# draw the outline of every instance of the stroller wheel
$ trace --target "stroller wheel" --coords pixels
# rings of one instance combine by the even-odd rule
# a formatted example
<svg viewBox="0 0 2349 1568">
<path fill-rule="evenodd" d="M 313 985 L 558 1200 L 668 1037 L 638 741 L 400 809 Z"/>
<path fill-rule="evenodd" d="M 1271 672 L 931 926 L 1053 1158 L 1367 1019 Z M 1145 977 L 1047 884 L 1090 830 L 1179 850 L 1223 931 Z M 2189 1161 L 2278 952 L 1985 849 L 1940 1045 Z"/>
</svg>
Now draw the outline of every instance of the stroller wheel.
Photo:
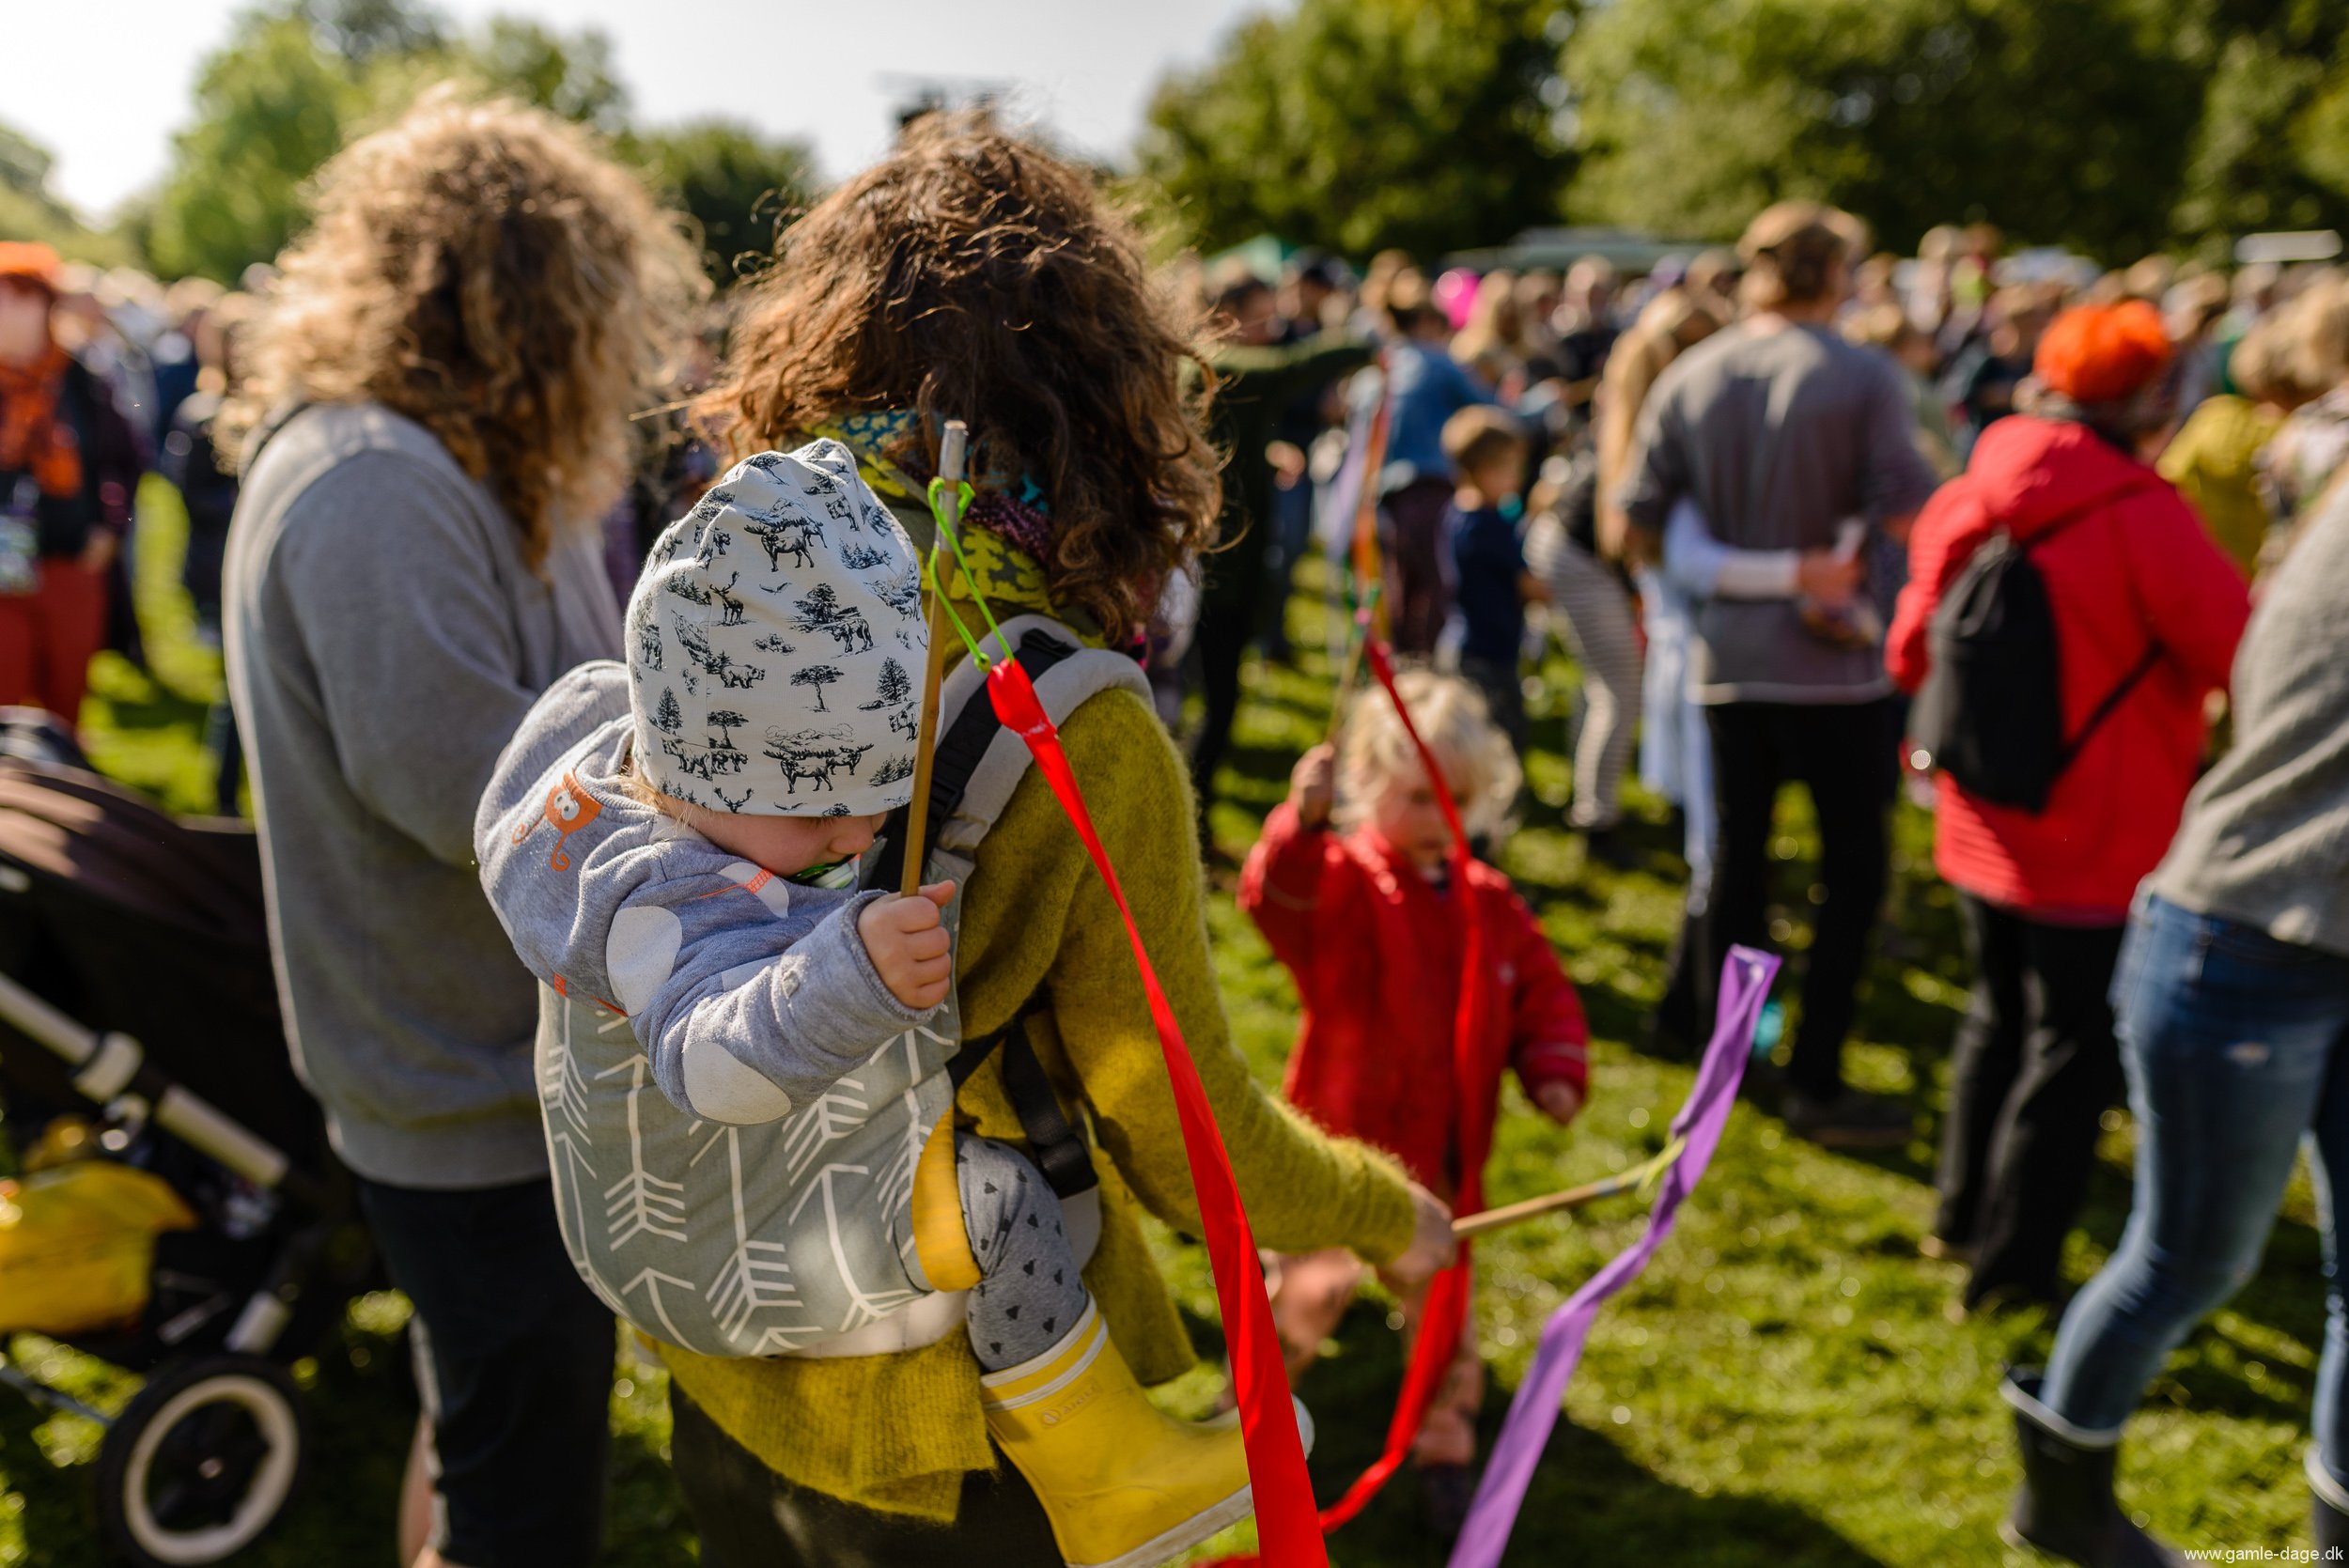
<svg viewBox="0 0 2349 1568">
<path fill-rule="evenodd" d="M 215 1563 L 251 1544 L 273 1523 L 299 1481 L 305 1458 L 305 1430 L 298 1390 L 285 1368 L 257 1357 L 223 1354 L 160 1370 L 123 1410 L 103 1439 L 97 1472 L 100 1511 L 110 1543 L 123 1559 L 143 1568 L 179 1568 Z"/>
</svg>

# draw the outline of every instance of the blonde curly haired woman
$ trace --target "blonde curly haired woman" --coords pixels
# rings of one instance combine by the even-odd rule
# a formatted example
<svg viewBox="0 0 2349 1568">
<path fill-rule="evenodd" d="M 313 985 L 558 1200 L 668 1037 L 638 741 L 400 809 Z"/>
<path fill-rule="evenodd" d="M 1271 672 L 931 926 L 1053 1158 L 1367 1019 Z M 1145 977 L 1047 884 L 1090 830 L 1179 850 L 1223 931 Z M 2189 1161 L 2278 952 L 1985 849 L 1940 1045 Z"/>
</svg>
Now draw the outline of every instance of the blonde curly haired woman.
<svg viewBox="0 0 2349 1568">
<path fill-rule="evenodd" d="M 496 758 L 532 701 L 566 669 L 621 651 L 619 606 L 599 564 L 597 521 L 619 495 L 632 454 L 630 414 L 653 402 L 704 284 L 678 225 L 585 132 L 541 113 L 436 91 L 395 125 L 350 146 L 324 170 L 314 228 L 282 259 L 283 278 L 248 338 L 249 380 L 223 417 L 222 448 L 242 453 L 245 481 L 230 536 L 225 625 L 232 700 L 247 743 L 278 980 L 294 1056 L 350 1170 L 391 1278 L 415 1303 L 414 1339 L 426 1411 L 399 1542 L 403 1565 L 590 1564 L 599 1551 L 614 1322 L 573 1272 L 559 1239 L 530 1068 L 537 1001 L 471 868 L 474 808 Z"/>
</svg>

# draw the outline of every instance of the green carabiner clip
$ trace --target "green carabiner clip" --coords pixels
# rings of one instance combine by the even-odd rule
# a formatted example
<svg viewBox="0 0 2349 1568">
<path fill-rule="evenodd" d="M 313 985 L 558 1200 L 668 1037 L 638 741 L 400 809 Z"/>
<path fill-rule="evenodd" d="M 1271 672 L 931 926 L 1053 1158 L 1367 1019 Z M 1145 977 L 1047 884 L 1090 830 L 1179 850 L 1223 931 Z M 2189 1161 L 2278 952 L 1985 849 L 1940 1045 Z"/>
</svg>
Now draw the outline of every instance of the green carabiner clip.
<svg viewBox="0 0 2349 1568">
<path fill-rule="evenodd" d="M 1007 647 L 1007 644 L 964 553 L 944 501 L 948 482 L 941 477 L 931 479 L 926 497 L 937 526 L 938 538 L 959 567 L 988 629 L 999 643 Z M 984 672 L 991 668 L 994 663 L 951 603 L 938 572 L 939 546 L 934 545 L 926 564 L 930 587 L 975 664 Z M 957 510 L 967 509 L 974 495 L 972 489 L 966 481 L 957 485 Z"/>
</svg>

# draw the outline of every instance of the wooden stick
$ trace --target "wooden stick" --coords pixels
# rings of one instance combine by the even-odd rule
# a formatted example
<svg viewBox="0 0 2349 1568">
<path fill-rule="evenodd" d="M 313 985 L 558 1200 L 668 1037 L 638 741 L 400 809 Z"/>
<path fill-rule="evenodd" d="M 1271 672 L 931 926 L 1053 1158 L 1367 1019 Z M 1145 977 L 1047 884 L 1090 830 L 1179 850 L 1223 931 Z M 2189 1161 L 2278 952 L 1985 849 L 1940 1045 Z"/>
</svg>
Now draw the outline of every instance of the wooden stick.
<svg viewBox="0 0 2349 1568">
<path fill-rule="evenodd" d="M 1367 638 L 1349 636 L 1347 657 L 1332 696 L 1331 708 L 1324 737 L 1325 745 L 1336 742 L 1347 710 L 1347 702 L 1361 667 Z M 1347 623 L 1350 632 L 1355 624 L 1349 616 Z"/>
<path fill-rule="evenodd" d="M 930 597 L 928 618 L 929 644 L 926 661 L 914 773 L 906 826 L 906 842 L 900 890 L 903 896 L 914 896 L 922 885 L 926 837 L 943 670 L 951 627 L 945 604 L 945 579 L 940 570 Z M 938 474 L 945 483 L 943 508 L 950 528 L 958 519 L 959 489 L 964 474 L 968 437 L 967 425 L 957 420 L 946 423 L 941 444 Z M 932 560 L 935 565 L 945 540 L 934 539 Z"/>
<path fill-rule="evenodd" d="M 1452 1229 L 1455 1238 L 1472 1237 L 1549 1214 L 1575 1209 L 1597 1200 L 1642 1186 L 1678 1157 L 1686 1142 L 1677 1137 L 1660 1154 L 1636 1167 L 1603 1180 L 1455 1219 Z"/>
</svg>

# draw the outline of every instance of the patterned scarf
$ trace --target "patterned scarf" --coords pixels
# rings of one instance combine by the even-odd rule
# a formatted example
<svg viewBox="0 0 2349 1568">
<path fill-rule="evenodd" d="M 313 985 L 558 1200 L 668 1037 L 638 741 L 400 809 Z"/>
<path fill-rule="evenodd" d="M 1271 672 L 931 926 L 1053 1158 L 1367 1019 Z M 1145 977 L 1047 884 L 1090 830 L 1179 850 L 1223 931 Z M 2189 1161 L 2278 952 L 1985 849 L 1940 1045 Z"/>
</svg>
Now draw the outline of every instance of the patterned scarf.
<svg viewBox="0 0 2349 1568">
<path fill-rule="evenodd" d="M 70 422 L 58 417 L 58 404 L 70 361 L 65 350 L 52 342 L 43 356 L 23 366 L 0 365 L 0 473 L 30 473 L 43 494 L 55 499 L 78 496 L 84 484 L 81 456 Z"/>
<path fill-rule="evenodd" d="M 882 497 L 923 505 L 933 465 L 929 456 L 935 444 L 927 440 L 920 415 L 911 411 L 878 411 L 846 415 L 809 433 L 840 441 L 857 456 L 861 475 Z M 1016 475 L 997 474 L 972 475 L 973 497 L 963 521 L 1009 541 L 1035 562 L 1049 564 L 1054 555 L 1054 536 L 1048 499 L 1032 475 L 1024 473 Z"/>
</svg>

